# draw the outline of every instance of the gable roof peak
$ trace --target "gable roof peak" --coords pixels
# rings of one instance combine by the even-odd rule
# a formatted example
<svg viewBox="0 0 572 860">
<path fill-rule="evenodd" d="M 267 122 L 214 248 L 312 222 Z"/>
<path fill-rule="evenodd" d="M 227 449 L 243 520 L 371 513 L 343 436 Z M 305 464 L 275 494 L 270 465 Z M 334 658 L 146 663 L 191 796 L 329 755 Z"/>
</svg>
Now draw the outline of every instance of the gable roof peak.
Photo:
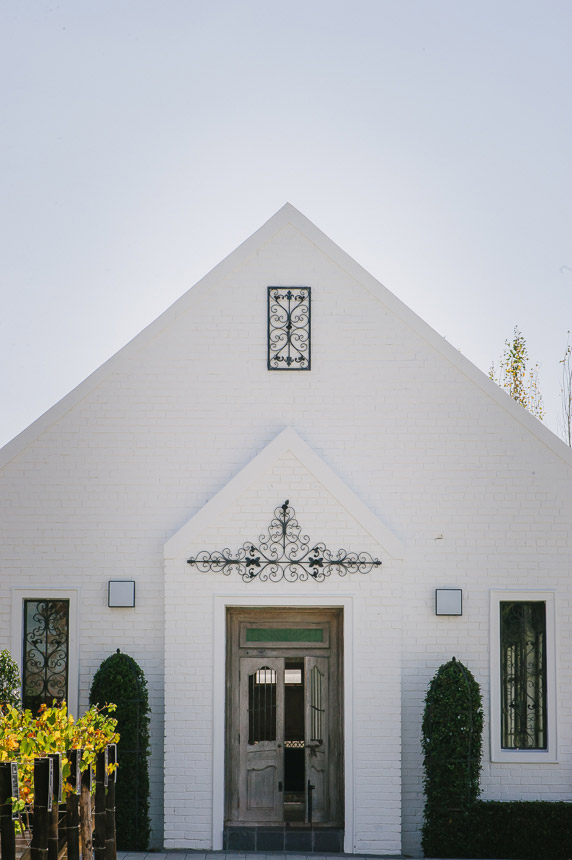
<svg viewBox="0 0 572 860">
<path fill-rule="evenodd" d="M 114 355 L 10 442 L 0 450 L 0 468 L 12 459 L 85 396 L 123 361 L 145 346 L 193 302 L 221 278 L 227 277 L 287 225 L 291 225 L 321 252 L 370 292 L 386 309 L 395 315 L 467 378 L 478 386 L 566 463 L 572 466 L 572 450 L 545 426 L 514 401 L 471 362 L 366 270 L 295 207 L 287 202 L 257 230 Z"/>
</svg>

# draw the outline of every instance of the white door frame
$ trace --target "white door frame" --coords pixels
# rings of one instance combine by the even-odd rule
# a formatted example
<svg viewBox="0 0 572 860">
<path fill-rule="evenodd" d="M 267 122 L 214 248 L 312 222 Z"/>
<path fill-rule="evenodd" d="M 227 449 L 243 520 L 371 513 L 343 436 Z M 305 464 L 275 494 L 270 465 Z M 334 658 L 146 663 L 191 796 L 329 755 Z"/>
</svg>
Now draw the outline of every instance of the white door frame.
<svg viewBox="0 0 572 860">
<path fill-rule="evenodd" d="M 214 595 L 213 619 L 214 624 L 213 735 L 213 821 L 212 850 L 223 850 L 223 839 L 225 796 L 225 698 L 226 676 L 226 612 L 228 607 L 331 608 L 343 608 L 343 632 L 344 690 L 344 778 L 345 818 L 344 851 L 352 854 L 354 839 L 353 720 L 353 601 L 352 595 L 339 595 L 325 594 L 313 597 L 299 592 L 289 595 L 277 595 L 251 596 L 227 594 Z"/>
</svg>

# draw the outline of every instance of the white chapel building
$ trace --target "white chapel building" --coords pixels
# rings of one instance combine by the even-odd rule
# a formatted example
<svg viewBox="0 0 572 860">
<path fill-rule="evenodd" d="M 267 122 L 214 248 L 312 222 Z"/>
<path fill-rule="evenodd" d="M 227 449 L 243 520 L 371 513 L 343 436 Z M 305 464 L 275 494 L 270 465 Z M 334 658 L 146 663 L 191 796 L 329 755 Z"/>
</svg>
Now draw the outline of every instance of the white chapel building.
<svg viewBox="0 0 572 860">
<path fill-rule="evenodd" d="M 419 853 L 423 806 L 420 730 L 426 688 L 439 666 L 454 656 L 469 668 L 482 688 L 485 717 L 482 794 L 485 799 L 571 799 L 572 783 L 572 451 L 288 204 L 145 330 L 0 451 L 0 648 L 8 647 L 20 662 L 26 688 L 30 617 L 56 606 L 65 617 L 64 669 L 45 681 L 45 696 L 65 695 L 73 713 L 86 709 L 91 681 L 102 660 L 120 648 L 139 663 L 148 679 L 151 707 L 151 805 L 153 845 L 185 849 L 342 851 L 372 854 Z"/>
</svg>

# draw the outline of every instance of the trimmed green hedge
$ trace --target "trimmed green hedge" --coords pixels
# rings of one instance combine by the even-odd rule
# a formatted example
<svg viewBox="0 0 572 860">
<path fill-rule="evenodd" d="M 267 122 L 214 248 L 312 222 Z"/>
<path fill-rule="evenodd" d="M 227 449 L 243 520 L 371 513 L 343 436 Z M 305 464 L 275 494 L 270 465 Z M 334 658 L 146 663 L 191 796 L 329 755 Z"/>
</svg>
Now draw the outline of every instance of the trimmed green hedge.
<svg viewBox="0 0 572 860">
<path fill-rule="evenodd" d="M 150 832 L 149 809 L 149 793 L 150 789 L 148 764 L 149 742 L 149 708 L 147 684 L 143 671 L 133 658 L 118 651 L 103 661 L 94 677 L 90 692 L 90 703 L 102 705 L 113 702 L 117 707 L 114 716 L 117 720 L 117 731 L 121 737 L 118 746 L 118 766 L 116 784 L 116 817 L 117 849 L 143 852 L 148 847 Z"/>
<path fill-rule="evenodd" d="M 450 850 L 449 845 L 457 845 L 456 823 L 478 798 L 481 761 L 483 716 L 480 689 L 471 672 L 455 657 L 440 667 L 431 682 L 427 692 L 422 727 L 422 745 L 424 756 L 424 776 L 425 804 L 422 843 L 425 854 L 432 857 L 450 856 L 443 852 Z M 441 825 L 450 818 L 453 822 L 448 829 Z"/>
<path fill-rule="evenodd" d="M 444 858 L 486 858 L 490 860 L 572 860 L 572 802 L 524 801 L 478 801 L 483 716 L 479 686 L 468 669 L 453 657 L 449 662 L 440 667 L 428 688 L 423 719 L 424 785 L 426 798 L 422 842 L 425 856 Z"/>
<path fill-rule="evenodd" d="M 431 820 L 432 831 L 439 848 L 438 856 L 444 858 L 487 858 L 491 860 L 572 860 L 572 802 L 524 801 L 505 802 L 497 801 L 477 801 L 463 812 L 433 813 Z M 434 846 L 430 845 L 425 849 L 426 856 L 437 856 L 430 850 Z"/>
</svg>

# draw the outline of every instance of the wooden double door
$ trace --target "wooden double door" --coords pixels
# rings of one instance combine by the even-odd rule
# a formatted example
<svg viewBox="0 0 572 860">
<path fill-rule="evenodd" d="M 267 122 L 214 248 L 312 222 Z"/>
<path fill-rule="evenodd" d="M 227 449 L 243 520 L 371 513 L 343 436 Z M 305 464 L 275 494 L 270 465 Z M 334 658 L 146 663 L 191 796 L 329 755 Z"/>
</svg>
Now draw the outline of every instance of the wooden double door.
<svg viewBox="0 0 572 860">
<path fill-rule="evenodd" d="M 341 619 L 339 610 L 278 609 L 252 610 L 229 610 L 228 623 L 227 695 L 227 745 L 226 752 L 227 798 L 226 818 L 229 823 L 260 824 L 300 823 L 341 824 L 343 817 L 343 729 L 341 667 Z"/>
</svg>

